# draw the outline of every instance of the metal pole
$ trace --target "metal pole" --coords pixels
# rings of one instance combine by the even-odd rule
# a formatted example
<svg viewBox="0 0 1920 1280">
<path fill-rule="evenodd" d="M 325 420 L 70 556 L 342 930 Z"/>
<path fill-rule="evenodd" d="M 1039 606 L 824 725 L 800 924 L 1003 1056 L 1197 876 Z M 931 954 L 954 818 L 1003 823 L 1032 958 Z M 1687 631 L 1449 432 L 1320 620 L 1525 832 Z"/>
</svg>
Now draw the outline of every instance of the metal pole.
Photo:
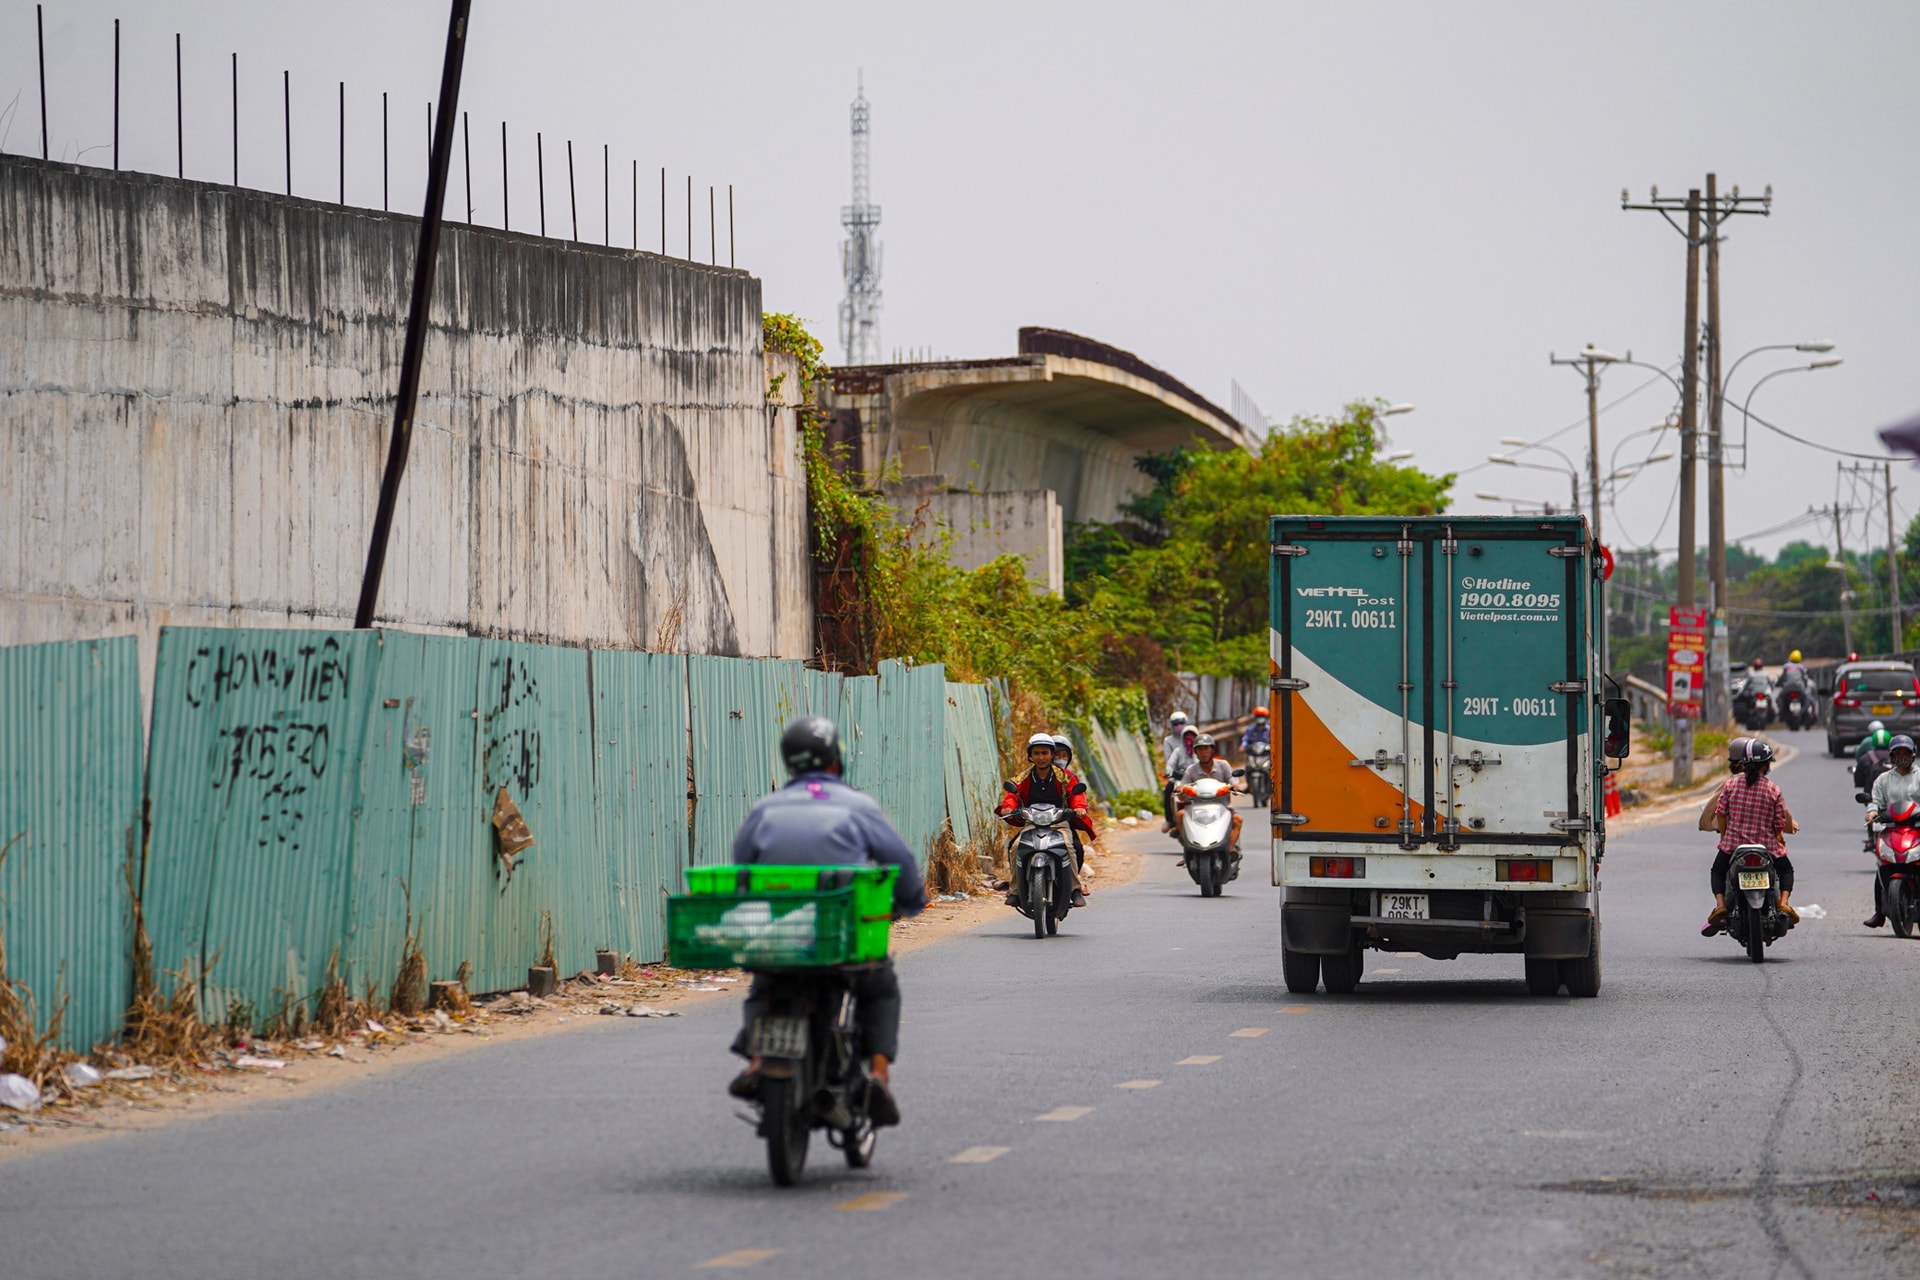
<svg viewBox="0 0 1920 1280">
<path fill-rule="evenodd" d="M 692 262 L 691 250 L 692 218 L 692 193 L 693 185 L 690 173 L 687 178 L 686 195 L 686 252 L 685 257 L 687 261 Z"/>
<path fill-rule="evenodd" d="M 508 160 L 508 125 L 503 119 L 501 127 L 502 149 L 502 188 L 503 210 L 503 230 L 510 230 L 510 198 Z"/>
<path fill-rule="evenodd" d="M 390 176 L 389 113 L 388 92 L 382 92 L 382 177 L 383 211 L 390 211 Z"/>
<path fill-rule="evenodd" d="M 1597 397 L 1598 383 L 1598 364 L 1592 356 L 1585 361 L 1589 418 L 1589 464 L 1590 508 L 1593 543 L 1602 544 L 1602 527 L 1600 487 L 1599 430 Z"/>
<path fill-rule="evenodd" d="M 440 126 L 435 135 L 416 262 L 395 414 L 355 624 L 357 628 L 371 627 L 374 620 L 395 508 L 408 454 L 430 312 L 446 181 L 452 142 L 452 113 L 457 106 L 471 0 L 451 0 L 449 29 L 440 92 Z"/>
<path fill-rule="evenodd" d="M 232 125 L 233 185 L 237 188 L 239 184 L 239 148 L 238 144 L 239 124 L 239 102 L 237 64 L 237 51 L 231 54 L 232 100 Z"/>
<path fill-rule="evenodd" d="M 1835 561 L 1839 568 L 1841 583 L 1839 602 L 1843 625 L 1843 641 L 1846 652 L 1849 656 L 1855 653 L 1850 610 L 1850 575 L 1847 569 L 1842 540 L 1842 530 L 1839 506 L 1837 500 L 1832 510 L 1835 544 Z"/>
<path fill-rule="evenodd" d="M 572 144 L 570 138 L 567 143 L 569 194 L 572 229 L 572 238 L 575 243 L 579 241 L 577 210 L 577 202 L 574 169 Z"/>
<path fill-rule="evenodd" d="M 183 94 L 183 64 L 180 32 L 176 34 L 176 136 L 177 176 L 184 179 L 184 117 Z M 117 124 L 118 106 L 118 89 L 116 84 L 116 158 L 118 130 Z"/>
<path fill-rule="evenodd" d="M 734 204 L 734 190 L 733 185 L 729 183 L 729 264 L 731 269 L 736 266 L 735 255 L 735 227 Z"/>
<path fill-rule="evenodd" d="M 610 248 L 610 148 L 608 144 L 603 144 L 603 244 Z"/>
<path fill-rule="evenodd" d="M 661 176 L 660 189 L 660 216 L 661 247 L 660 252 L 663 257 L 667 254 L 667 230 L 666 225 L 667 203 L 666 170 L 663 166 L 660 172 Z"/>
<path fill-rule="evenodd" d="M 473 221 L 473 208 L 471 198 L 471 158 L 469 120 L 468 114 L 464 109 L 461 113 L 461 123 L 463 154 L 464 189 L 466 212 L 465 223 L 471 227 Z"/>
<path fill-rule="evenodd" d="M 543 135 L 537 130 L 536 141 L 537 178 L 539 211 L 539 230 L 542 237 L 546 236 L 546 227 L 544 207 L 544 170 Z"/>
<path fill-rule="evenodd" d="M 121 58 L 120 31 L 120 20 L 116 18 L 113 25 L 113 74 L 112 97 L 112 158 L 113 168 L 116 172 L 120 169 L 119 156 L 120 82 Z M 176 47 L 178 50 L 178 36 L 176 36 Z"/>
<path fill-rule="evenodd" d="M 638 171 L 636 158 L 632 163 L 632 231 L 633 247 L 636 252 L 638 248 Z"/>
<path fill-rule="evenodd" d="M 1890 463 L 1883 463 L 1884 490 L 1889 544 L 1888 569 L 1889 588 L 1891 653 L 1900 653 L 1904 648 L 1904 638 L 1901 618 L 1899 550 L 1893 505 Z"/>
<path fill-rule="evenodd" d="M 1691 609 L 1695 603 L 1696 475 L 1698 411 L 1699 302 L 1699 256 L 1702 207 L 1699 189 L 1691 189 L 1688 196 L 1687 265 L 1683 350 L 1681 443 L 1679 503 L 1677 605 Z"/>
<path fill-rule="evenodd" d="M 338 203 L 343 207 L 345 202 L 345 139 L 346 117 L 346 98 L 344 80 L 339 85 L 339 196 Z"/>
<path fill-rule="evenodd" d="M 283 69 L 283 134 L 284 138 L 286 194 L 291 196 L 291 144 L 290 103 L 290 70 Z"/>
<path fill-rule="evenodd" d="M 1728 582 L 1727 578 L 1723 432 L 1722 341 L 1719 270 L 1719 227 L 1723 216 L 1715 174 L 1706 175 L 1706 261 L 1707 323 L 1706 332 L 1707 438 L 1709 601 L 1711 611 L 1705 710 L 1708 721 L 1724 728 L 1731 715 L 1725 647 Z"/>
<path fill-rule="evenodd" d="M 49 160 L 49 140 L 47 119 L 46 79 L 45 70 L 43 5 L 36 4 L 36 20 L 38 43 L 40 118 L 42 133 L 42 161 Z"/>
<path fill-rule="evenodd" d="M 709 191 L 710 265 L 717 265 L 717 237 L 715 188 L 710 184 Z"/>
</svg>

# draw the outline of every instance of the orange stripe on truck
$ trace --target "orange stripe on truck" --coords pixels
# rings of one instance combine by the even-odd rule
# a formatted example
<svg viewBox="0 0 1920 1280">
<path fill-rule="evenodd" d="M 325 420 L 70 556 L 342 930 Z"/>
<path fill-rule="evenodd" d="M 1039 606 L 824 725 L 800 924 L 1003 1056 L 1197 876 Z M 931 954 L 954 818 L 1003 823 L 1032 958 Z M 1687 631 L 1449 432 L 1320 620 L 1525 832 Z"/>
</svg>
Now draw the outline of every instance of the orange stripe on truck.
<svg viewBox="0 0 1920 1280">
<path fill-rule="evenodd" d="M 1309 840 L 1322 833 L 1355 833 L 1396 838 L 1401 814 L 1401 790 L 1374 768 L 1351 765 L 1362 754 L 1341 741 L 1315 712 L 1301 693 L 1292 693 L 1291 753 L 1292 783 L 1290 810 L 1309 817 L 1308 825 L 1291 829 L 1295 838 Z M 1416 824 L 1422 820 L 1424 808 L 1416 799 L 1411 812 Z M 1389 765 L 1389 773 L 1397 776 L 1399 765 Z"/>
</svg>

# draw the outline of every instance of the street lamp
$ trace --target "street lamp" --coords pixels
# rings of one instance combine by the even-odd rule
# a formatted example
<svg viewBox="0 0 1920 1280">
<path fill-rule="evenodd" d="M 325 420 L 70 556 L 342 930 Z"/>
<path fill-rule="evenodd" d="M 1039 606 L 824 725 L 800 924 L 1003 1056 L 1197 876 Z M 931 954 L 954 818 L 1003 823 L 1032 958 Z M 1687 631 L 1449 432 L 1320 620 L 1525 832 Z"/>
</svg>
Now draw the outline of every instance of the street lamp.
<svg viewBox="0 0 1920 1280">
<path fill-rule="evenodd" d="M 1743 474 L 1747 464 L 1747 453 L 1750 424 L 1749 406 L 1754 395 L 1761 386 L 1776 377 L 1794 373 L 1813 371 L 1835 367 L 1845 363 L 1842 357 L 1826 357 L 1801 365 L 1795 365 L 1771 371 L 1756 380 L 1741 403 L 1743 423 L 1739 468 Z"/>
<path fill-rule="evenodd" d="M 1525 508 L 1529 513 L 1536 512 L 1553 515 L 1553 507 L 1551 503 L 1544 503 L 1532 500 L 1514 498 L 1487 491 L 1479 491 L 1474 495 L 1478 500 L 1505 504 L 1515 509 L 1516 513 Z"/>
<path fill-rule="evenodd" d="M 1577 514 L 1581 512 L 1578 469 L 1570 465 L 1564 468 L 1549 465 L 1526 462 L 1501 454 L 1488 455 L 1488 461 L 1494 464 L 1564 474 L 1569 478 L 1572 497 L 1572 504 L 1570 510 Z"/>
</svg>

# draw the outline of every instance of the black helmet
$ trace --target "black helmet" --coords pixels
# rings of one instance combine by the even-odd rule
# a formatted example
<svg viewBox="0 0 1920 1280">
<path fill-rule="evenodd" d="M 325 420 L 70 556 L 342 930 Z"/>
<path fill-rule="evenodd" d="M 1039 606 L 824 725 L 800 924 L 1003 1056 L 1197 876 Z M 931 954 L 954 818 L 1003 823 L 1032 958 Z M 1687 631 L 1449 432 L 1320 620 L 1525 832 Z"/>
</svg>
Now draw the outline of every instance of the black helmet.
<svg viewBox="0 0 1920 1280">
<path fill-rule="evenodd" d="M 1775 749 L 1771 743 L 1762 738 L 1749 739 L 1744 763 L 1748 766 L 1760 766 L 1770 764 L 1775 757 Z"/>
<path fill-rule="evenodd" d="M 1728 743 L 1728 758 L 1730 766 L 1737 768 L 1744 764 L 1749 757 L 1749 752 L 1754 740 L 1748 737 L 1735 737 Z"/>
<path fill-rule="evenodd" d="M 806 772 L 833 771 L 842 767 L 843 759 L 839 730 L 831 719 L 821 716 L 806 716 L 791 722 L 783 733 L 780 744 L 780 753 L 789 771 L 795 774 Z"/>
</svg>

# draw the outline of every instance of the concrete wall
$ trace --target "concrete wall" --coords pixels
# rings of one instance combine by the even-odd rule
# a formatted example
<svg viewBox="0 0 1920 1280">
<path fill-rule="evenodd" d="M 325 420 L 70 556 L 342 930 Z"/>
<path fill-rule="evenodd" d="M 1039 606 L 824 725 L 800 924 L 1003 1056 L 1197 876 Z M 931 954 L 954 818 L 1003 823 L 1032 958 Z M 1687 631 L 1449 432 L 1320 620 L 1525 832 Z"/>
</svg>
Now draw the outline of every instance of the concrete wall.
<svg viewBox="0 0 1920 1280">
<path fill-rule="evenodd" d="M 1064 591 L 1063 514 L 1061 505 L 1052 489 L 993 492 L 941 491 L 890 494 L 888 499 L 905 520 L 920 519 L 929 530 L 945 530 L 951 562 L 971 570 L 1009 553 L 1025 559 L 1027 577 L 1036 587 L 1060 596 Z"/>
<path fill-rule="evenodd" d="M 418 226 L 411 218 L 204 184 L 0 156 L 0 538 L 0 644 L 137 633 L 149 674 L 159 625 L 351 626 L 389 431 Z M 751 656 L 806 656 L 812 643 L 803 479 L 792 408 L 768 403 L 759 282 L 745 272 L 495 231 L 450 226 L 444 235 L 417 423 L 378 614 L 383 625 L 533 641 Z"/>
</svg>

